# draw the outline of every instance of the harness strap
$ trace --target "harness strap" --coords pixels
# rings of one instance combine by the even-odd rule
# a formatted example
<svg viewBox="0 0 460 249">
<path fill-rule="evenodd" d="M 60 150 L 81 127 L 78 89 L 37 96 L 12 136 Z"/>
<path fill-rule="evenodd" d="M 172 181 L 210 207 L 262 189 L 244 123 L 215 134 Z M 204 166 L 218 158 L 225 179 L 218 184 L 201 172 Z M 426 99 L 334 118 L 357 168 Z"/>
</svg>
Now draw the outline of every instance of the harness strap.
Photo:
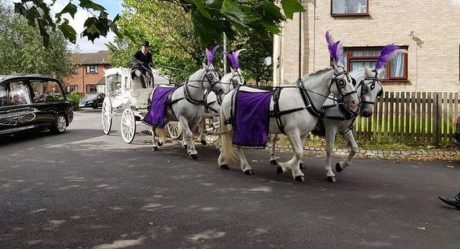
<svg viewBox="0 0 460 249">
<path fill-rule="evenodd" d="M 324 111 L 322 109 L 321 111 L 316 108 L 312 103 L 312 101 L 310 95 L 309 95 L 307 90 L 302 83 L 302 82 L 300 79 L 298 82 L 298 87 L 302 98 L 305 105 L 305 109 L 306 109 L 314 116 L 320 118 L 324 115 Z"/>
<path fill-rule="evenodd" d="M 188 85 L 187 82 L 184 86 L 184 91 L 185 99 L 192 104 L 197 105 L 204 105 L 204 100 L 197 100 L 193 99 L 190 95 L 190 93 L 188 89 Z"/>
</svg>

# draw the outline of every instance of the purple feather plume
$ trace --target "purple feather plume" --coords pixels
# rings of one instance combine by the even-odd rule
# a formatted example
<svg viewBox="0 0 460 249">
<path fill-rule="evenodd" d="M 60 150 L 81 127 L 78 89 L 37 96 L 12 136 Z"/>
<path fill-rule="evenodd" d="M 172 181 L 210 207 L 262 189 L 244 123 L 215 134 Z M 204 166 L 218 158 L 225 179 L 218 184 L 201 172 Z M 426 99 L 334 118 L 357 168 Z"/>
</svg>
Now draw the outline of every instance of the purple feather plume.
<svg viewBox="0 0 460 249">
<path fill-rule="evenodd" d="M 407 52 L 406 50 L 402 49 L 400 49 L 397 45 L 393 44 L 389 44 L 382 48 L 382 49 L 376 63 L 375 68 L 377 70 L 382 68 L 392 59 L 399 53 L 403 52 Z"/>
<path fill-rule="evenodd" d="M 217 49 L 220 46 L 215 46 L 215 47 L 210 50 L 209 51 L 206 47 L 207 64 L 209 66 L 210 66 L 214 63 L 213 62 Z"/>
<path fill-rule="evenodd" d="M 239 67 L 239 62 L 238 58 L 240 53 L 246 49 L 241 49 L 234 52 L 229 52 L 226 54 L 228 59 L 229 59 L 231 68 L 235 70 L 236 71 Z"/>
<path fill-rule="evenodd" d="M 329 31 L 327 31 L 325 36 L 326 40 L 326 41 L 328 45 L 329 46 L 335 43 L 334 40 L 330 34 Z"/>
<path fill-rule="evenodd" d="M 332 57 L 334 63 L 336 64 L 339 62 L 340 56 L 341 56 L 343 52 L 343 48 L 340 42 L 340 41 L 335 42 L 329 32 L 330 31 L 327 31 L 325 36 L 328 47 L 329 52 L 331 57 Z"/>
</svg>

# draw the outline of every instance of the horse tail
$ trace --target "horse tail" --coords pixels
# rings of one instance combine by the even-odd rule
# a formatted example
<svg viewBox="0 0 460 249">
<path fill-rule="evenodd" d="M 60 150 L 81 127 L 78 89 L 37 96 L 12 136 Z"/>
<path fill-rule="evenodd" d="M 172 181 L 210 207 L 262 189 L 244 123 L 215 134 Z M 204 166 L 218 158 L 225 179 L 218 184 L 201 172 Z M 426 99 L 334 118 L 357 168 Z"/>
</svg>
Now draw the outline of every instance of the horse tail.
<svg viewBox="0 0 460 249">
<path fill-rule="evenodd" d="M 238 155 L 235 148 L 232 145 L 232 136 L 233 132 L 232 131 L 231 124 L 226 124 L 226 120 L 223 109 L 222 109 L 220 113 L 220 133 L 221 153 L 219 159 L 219 163 L 226 164 L 238 158 Z"/>
</svg>

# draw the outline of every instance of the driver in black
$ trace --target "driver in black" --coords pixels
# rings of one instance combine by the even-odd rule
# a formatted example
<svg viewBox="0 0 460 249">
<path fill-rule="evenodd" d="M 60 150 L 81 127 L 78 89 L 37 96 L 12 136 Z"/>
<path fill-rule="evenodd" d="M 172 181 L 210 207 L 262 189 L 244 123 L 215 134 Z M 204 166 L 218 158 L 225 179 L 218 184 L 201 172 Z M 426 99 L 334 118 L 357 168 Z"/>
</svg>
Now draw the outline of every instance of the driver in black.
<svg viewBox="0 0 460 249">
<path fill-rule="evenodd" d="M 150 79 L 151 81 L 150 83 L 153 87 L 153 74 L 151 70 L 154 66 L 152 55 L 149 51 L 150 46 L 148 41 L 144 41 L 142 45 L 141 49 L 134 54 L 131 59 L 132 65 L 131 74 L 132 78 L 139 77 L 142 87 L 142 88 L 146 88 L 147 84 L 146 80 Z"/>
</svg>

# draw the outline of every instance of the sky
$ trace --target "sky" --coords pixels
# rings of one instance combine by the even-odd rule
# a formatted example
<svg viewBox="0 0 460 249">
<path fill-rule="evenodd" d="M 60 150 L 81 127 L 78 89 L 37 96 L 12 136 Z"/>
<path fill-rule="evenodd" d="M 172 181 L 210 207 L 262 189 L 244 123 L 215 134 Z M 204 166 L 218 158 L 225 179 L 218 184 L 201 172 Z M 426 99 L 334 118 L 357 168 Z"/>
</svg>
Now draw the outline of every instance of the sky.
<svg viewBox="0 0 460 249">
<path fill-rule="evenodd" d="M 70 24 L 77 32 L 77 40 L 75 45 L 70 45 L 70 48 L 75 52 L 86 53 L 95 52 L 108 49 L 105 44 L 109 42 L 114 40 L 115 35 L 110 32 L 106 37 L 102 37 L 98 39 L 94 40 L 94 43 L 90 41 L 85 37 L 81 38 L 79 34 L 83 31 L 83 25 L 85 21 L 90 14 L 84 10 L 79 8 L 76 14 L 74 19 L 68 16 Z M 122 9 L 121 0 L 93 0 L 93 2 L 97 3 L 105 7 L 109 15 L 109 18 L 113 19 L 117 14 L 121 13 Z M 69 0 L 57 0 L 54 6 L 53 5 L 52 11 L 58 12 L 64 8 L 68 4 Z M 75 5 L 79 2 L 74 1 Z"/>
</svg>

